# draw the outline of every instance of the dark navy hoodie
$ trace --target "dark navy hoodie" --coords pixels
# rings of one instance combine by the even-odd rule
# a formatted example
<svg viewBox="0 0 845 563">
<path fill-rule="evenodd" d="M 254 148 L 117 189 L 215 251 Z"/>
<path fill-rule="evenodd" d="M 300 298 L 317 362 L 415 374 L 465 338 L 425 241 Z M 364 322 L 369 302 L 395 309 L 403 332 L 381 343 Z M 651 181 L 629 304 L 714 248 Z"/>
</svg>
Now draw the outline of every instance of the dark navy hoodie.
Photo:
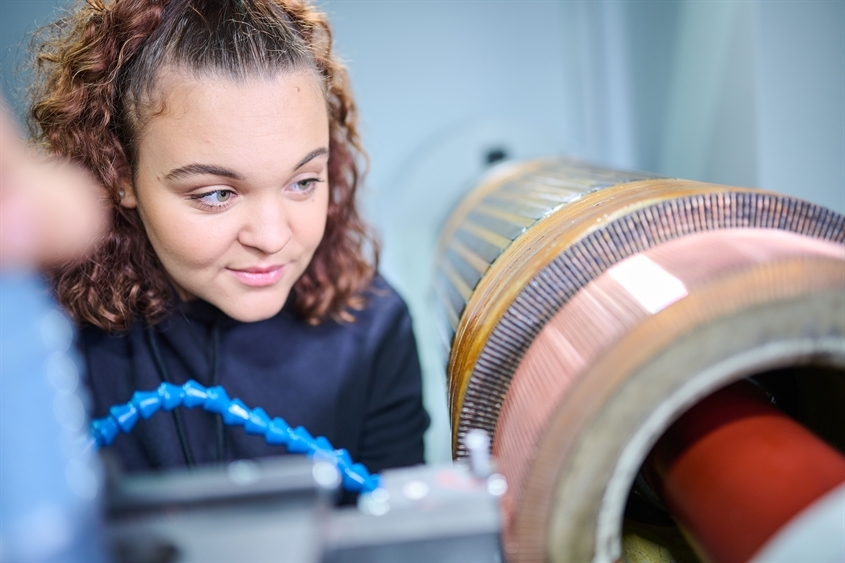
<svg viewBox="0 0 845 563">
<path fill-rule="evenodd" d="M 270 417 L 282 416 L 291 426 L 303 425 L 313 436 L 326 436 L 335 448 L 347 448 L 355 462 L 361 462 L 371 471 L 423 463 L 423 433 L 430 422 L 421 401 L 421 374 L 409 313 L 405 303 L 380 276 L 367 294 L 366 308 L 353 313 L 356 322 L 340 323 L 329 319 L 312 327 L 292 311 L 290 298 L 280 313 L 265 321 L 245 323 L 234 320 L 203 300 L 177 304 L 173 314 L 153 327 L 137 321 L 127 333 L 109 334 L 90 326 L 80 332 L 79 345 L 87 364 L 87 378 L 93 401 L 92 416 L 107 416 L 110 406 L 129 401 L 135 390 L 153 390 L 166 378 L 179 385 L 191 378 L 204 385 L 222 384 L 230 398 L 240 398 L 249 408 L 262 407 Z M 147 420 L 140 420 L 130 434 L 120 434 L 112 445 L 127 472 L 185 466 L 190 458 L 197 464 L 283 454 L 284 447 L 266 444 L 261 436 L 247 435 L 241 427 L 223 427 L 219 416 L 202 410 L 178 408 L 180 421 L 171 413 L 159 412 Z M 181 441 L 177 425 L 183 429 Z"/>
</svg>

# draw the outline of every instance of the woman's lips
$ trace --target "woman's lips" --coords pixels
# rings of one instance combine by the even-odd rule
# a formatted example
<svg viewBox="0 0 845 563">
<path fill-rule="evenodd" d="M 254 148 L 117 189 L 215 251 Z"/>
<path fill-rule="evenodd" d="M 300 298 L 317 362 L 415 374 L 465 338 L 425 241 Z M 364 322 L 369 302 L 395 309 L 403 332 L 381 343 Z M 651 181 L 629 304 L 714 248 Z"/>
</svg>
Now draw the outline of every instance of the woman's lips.
<svg viewBox="0 0 845 563">
<path fill-rule="evenodd" d="M 259 268 L 236 269 L 230 268 L 228 269 L 240 282 L 246 285 L 254 287 L 260 287 L 272 285 L 276 283 L 282 278 L 285 268 L 284 266 L 271 266 L 273 267 Z"/>
</svg>

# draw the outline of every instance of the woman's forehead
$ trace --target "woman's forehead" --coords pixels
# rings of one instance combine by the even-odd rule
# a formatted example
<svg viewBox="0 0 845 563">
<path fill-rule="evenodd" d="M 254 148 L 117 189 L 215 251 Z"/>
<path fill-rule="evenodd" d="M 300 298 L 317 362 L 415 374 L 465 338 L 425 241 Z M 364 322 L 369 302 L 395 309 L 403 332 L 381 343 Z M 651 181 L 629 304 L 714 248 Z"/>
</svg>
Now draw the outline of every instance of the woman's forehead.
<svg viewBox="0 0 845 563">
<path fill-rule="evenodd" d="M 263 90 L 269 89 L 283 92 L 287 84 L 294 83 L 297 88 L 306 88 L 325 100 L 325 84 L 317 71 L 309 68 L 286 71 L 271 71 L 256 70 L 244 76 L 233 75 L 222 69 L 195 69 L 182 64 L 170 63 L 159 69 L 146 92 L 142 97 L 134 101 L 135 111 L 150 117 L 166 113 L 174 95 L 185 101 L 185 96 L 199 98 L 215 91 L 227 90 L 233 93 L 238 92 L 245 98 L 257 95 Z"/>
<path fill-rule="evenodd" d="M 293 167 L 304 155 L 321 148 L 328 148 L 328 117 L 323 93 L 312 73 L 301 72 L 281 74 L 272 79 L 258 78 L 239 83 L 228 78 L 214 77 L 197 78 L 186 74 L 171 74 L 162 81 L 163 111 L 152 117 L 145 126 L 139 144 L 140 160 L 148 165 L 154 164 L 159 171 L 181 167 L 195 162 L 238 168 L 277 170 Z"/>
</svg>

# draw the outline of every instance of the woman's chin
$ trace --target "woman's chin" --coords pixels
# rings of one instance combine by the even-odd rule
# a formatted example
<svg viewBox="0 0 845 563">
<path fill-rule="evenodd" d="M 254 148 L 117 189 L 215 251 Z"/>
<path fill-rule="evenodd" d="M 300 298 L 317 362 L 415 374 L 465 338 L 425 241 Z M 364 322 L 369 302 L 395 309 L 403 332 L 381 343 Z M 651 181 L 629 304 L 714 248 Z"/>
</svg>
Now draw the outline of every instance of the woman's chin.
<svg viewBox="0 0 845 563">
<path fill-rule="evenodd" d="M 233 319 L 245 323 L 262 321 L 273 317 L 279 313 L 283 307 L 287 299 L 287 293 L 283 296 L 265 296 L 261 299 L 228 299 L 220 302 L 208 301 L 224 313 Z"/>
</svg>

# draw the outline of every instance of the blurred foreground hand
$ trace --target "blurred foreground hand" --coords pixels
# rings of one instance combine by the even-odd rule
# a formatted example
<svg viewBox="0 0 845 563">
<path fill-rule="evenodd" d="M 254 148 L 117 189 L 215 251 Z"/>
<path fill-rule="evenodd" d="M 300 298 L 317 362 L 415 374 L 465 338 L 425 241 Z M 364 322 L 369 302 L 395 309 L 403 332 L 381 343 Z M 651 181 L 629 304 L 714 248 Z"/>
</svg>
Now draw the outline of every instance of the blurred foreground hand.
<svg viewBox="0 0 845 563">
<path fill-rule="evenodd" d="M 108 207 L 101 188 L 90 174 L 79 167 L 61 160 L 46 158 L 26 146 L 5 107 L 0 99 L 0 269 L 43 268 L 57 265 L 82 257 L 108 226 Z"/>
<path fill-rule="evenodd" d="M 78 167 L 54 159 L 49 161 L 26 147 L 0 99 L 0 461 L 0 563 L 53 563 L 73 561 L 104 563 L 107 559 L 102 540 L 101 492 L 102 478 L 98 457 L 90 446 L 84 399 L 83 366 L 73 346 L 74 331 L 72 323 L 58 310 L 43 279 L 32 272 L 83 257 L 107 227 L 108 210 L 101 197 L 102 190 L 92 178 Z"/>
</svg>

